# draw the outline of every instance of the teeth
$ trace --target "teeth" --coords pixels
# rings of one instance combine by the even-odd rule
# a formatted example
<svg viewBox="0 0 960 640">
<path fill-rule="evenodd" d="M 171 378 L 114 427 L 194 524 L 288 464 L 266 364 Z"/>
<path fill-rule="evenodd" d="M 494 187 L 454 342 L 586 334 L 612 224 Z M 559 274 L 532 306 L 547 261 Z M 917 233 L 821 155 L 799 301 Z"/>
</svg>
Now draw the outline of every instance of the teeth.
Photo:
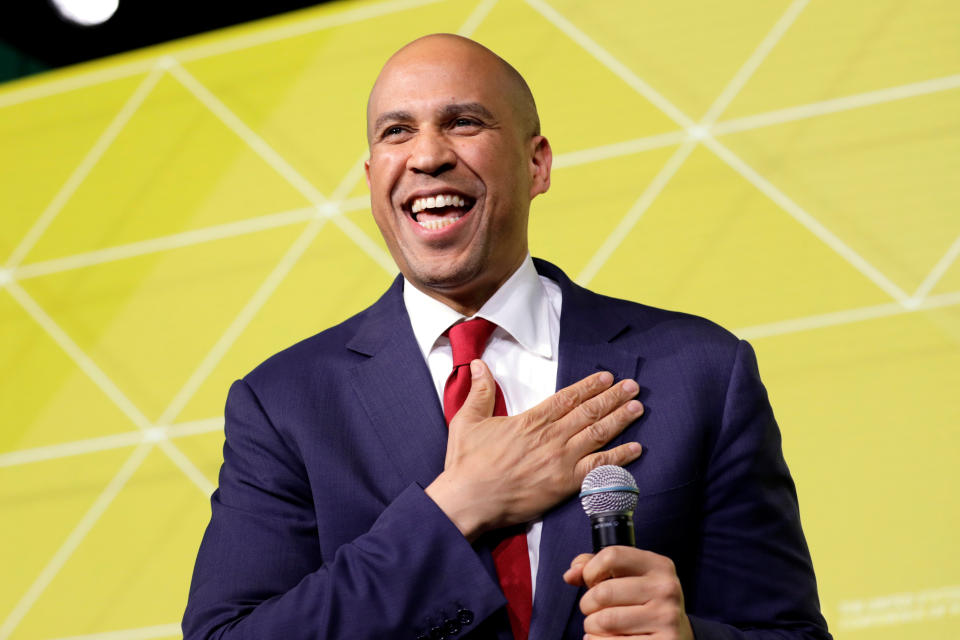
<svg viewBox="0 0 960 640">
<path fill-rule="evenodd" d="M 439 208 L 450 206 L 465 207 L 465 200 L 461 196 L 444 194 L 442 195 L 434 196 L 422 198 L 418 198 L 412 202 L 411 209 L 414 214 L 426 209 Z"/>
<path fill-rule="evenodd" d="M 455 217 L 448 217 L 426 221 L 416 221 L 420 226 L 426 229 L 435 230 L 441 229 L 452 224 L 460 219 L 463 216 L 457 216 Z"/>
</svg>

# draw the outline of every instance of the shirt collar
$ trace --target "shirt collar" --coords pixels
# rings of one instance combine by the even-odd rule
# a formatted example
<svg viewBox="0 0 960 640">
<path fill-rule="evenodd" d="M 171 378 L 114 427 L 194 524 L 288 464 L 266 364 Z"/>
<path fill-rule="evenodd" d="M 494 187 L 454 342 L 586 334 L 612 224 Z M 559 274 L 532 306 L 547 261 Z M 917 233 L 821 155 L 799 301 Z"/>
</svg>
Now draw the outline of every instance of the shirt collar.
<svg viewBox="0 0 960 640">
<path fill-rule="evenodd" d="M 547 296 L 529 253 L 521 265 L 481 308 L 476 315 L 490 320 L 506 331 L 524 348 L 545 358 L 550 358 L 553 354 L 552 340 L 550 335 L 549 308 Z M 403 297 L 417 343 L 426 358 L 441 335 L 452 325 L 465 317 L 445 304 L 425 294 L 404 279 Z"/>
</svg>

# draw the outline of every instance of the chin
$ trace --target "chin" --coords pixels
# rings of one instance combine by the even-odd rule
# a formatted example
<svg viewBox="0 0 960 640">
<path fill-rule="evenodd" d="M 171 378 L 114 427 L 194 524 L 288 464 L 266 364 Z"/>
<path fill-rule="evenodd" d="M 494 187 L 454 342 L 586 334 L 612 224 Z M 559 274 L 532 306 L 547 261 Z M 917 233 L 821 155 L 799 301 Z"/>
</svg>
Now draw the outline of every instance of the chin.
<svg viewBox="0 0 960 640">
<path fill-rule="evenodd" d="M 418 267 L 411 267 L 410 272 L 414 277 L 409 279 L 420 283 L 426 287 L 440 291 L 449 291 L 463 288 L 478 280 L 478 276 L 483 272 L 482 265 L 472 264 L 452 264 L 448 261 L 442 261 L 434 267 L 422 265 Z"/>
</svg>

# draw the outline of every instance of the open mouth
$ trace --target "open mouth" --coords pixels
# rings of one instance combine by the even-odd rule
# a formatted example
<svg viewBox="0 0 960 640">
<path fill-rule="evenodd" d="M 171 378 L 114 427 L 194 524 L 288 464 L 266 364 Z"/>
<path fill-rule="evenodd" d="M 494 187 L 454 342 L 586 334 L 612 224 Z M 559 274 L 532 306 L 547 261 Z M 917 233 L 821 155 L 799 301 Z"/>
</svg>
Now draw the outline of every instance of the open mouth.
<svg viewBox="0 0 960 640">
<path fill-rule="evenodd" d="M 414 221 L 424 229 L 433 230 L 439 230 L 455 223 L 472 210 L 476 202 L 474 198 L 454 193 L 440 193 L 428 196 L 418 196 L 408 201 L 405 206 Z"/>
</svg>

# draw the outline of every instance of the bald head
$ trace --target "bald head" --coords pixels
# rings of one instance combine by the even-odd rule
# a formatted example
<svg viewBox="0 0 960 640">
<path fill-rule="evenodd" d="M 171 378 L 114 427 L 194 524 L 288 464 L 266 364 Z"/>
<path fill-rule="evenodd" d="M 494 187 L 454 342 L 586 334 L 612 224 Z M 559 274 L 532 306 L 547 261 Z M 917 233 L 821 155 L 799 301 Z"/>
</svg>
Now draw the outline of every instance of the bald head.
<svg viewBox="0 0 960 640">
<path fill-rule="evenodd" d="M 406 81 L 413 76 L 409 71 L 428 66 L 442 68 L 459 75 L 466 81 L 483 81 L 493 83 L 511 105 L 517 122 L 524 137 L 532 137 L 540 134 L 540 122 L 532 92 L 524 79 L 514 67 L 486 47 L 470 39 L 452 34 L 432 34 L 415 40 L 401 48 L 386 62 L 372 88 L 367 105 L 367 124 L 369 141 L 377 115 L 373 113 L 377 98 L 385 85 Z M 418 88 L 429 92 L 429 85 Z"/>
<path fill-rule="evenodd" d="M 530 90 L 516 70 L 488 49 L 468 39 L 452 35 L 440 34 L 417 39 L 397 52 L 385 64 L 371 92 L 367 109 L 369 158 L 365 164 L 372 213 L 391 254 L 408 283 L 466 316 L 473 315 L 523 262 L 528 252 L 527 232 L 531 200 L 549 189 L 552 152 L 546 138 L 540 134 L 536 108 Z"/>
</svg>

